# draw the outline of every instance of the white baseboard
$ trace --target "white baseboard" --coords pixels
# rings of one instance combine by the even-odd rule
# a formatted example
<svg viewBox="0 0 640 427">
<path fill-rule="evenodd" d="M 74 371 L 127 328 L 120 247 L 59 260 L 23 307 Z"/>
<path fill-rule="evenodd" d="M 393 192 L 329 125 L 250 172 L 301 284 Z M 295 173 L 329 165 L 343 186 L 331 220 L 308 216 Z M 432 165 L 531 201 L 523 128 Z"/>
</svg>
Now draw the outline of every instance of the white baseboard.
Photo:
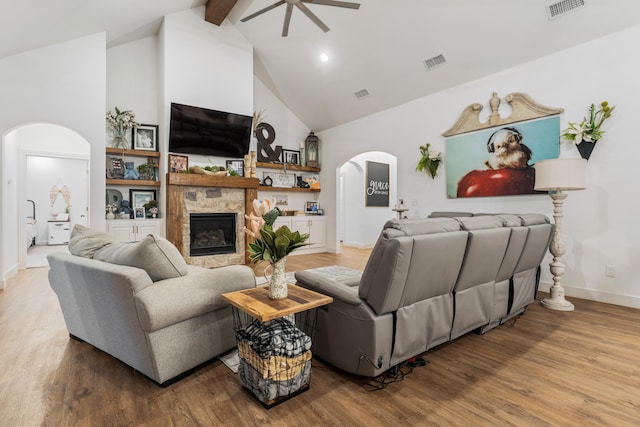
<svg viewBox="0 0 640 427">
<path fill-rule="evenodd" d="M 568 300 L 572 297 L 610 304 L 640 309 L 640 298 L 633 296 L 623 295 L 600 291 L 574 287 L 564 285 L 565 293 Z M 539 290 L 548 293 L 552 284 L 551 282 L 540 281 Z"/>
<path fill-rule="evenodd" d="M 0 290 L 1 290 L 5 289 L 5 285 L 7 280 L 11 278 L 16 276 L 18 272 L 18 265 L 16 264 L 10 268 L 5 272 L 3 274 L 0 281 Z"/>
<path fill-rule="evenodd" d="M 347 242 L 346 241 L 342 243 L 343 246 L 352 247 L 360 249 L 370 249 L 374 247 L 376 242 L 367 244 L 367 243 Z"/>
</svg>

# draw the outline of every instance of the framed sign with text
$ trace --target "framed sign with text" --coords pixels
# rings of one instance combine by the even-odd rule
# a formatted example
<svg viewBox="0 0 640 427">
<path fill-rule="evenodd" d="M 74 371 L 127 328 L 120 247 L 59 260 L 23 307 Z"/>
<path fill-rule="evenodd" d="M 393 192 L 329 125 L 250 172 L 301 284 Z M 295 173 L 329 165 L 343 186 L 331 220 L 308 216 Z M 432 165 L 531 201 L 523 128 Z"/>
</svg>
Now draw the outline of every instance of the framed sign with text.
<svg viewBox="0 0 640 427">
<path fill-rule="evenodd" d="M 389 164 L 367 161 L 366 164 L 366 188 L 365 201 L 367 207 L 389 207 Z"/>
</svg>

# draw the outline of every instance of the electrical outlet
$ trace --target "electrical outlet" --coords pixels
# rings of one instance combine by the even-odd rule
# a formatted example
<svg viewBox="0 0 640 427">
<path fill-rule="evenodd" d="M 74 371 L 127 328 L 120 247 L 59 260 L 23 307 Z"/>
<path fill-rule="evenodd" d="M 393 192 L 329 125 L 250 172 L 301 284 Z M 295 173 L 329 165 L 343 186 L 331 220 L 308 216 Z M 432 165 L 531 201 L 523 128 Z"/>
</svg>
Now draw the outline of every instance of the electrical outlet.
<svg viewBox="0 0 640 427">
<path fill-rule="evenodd" d="M 615 266 L 613 265 L 608 265 L 610 264 L 606 265 L 606 269 L 605 273 L 607 277 L 611 277 L 612 278 L 616 277 Z"/>
<path fill-rule="evenodd" d="M 412 199 L 411 201 L 411 205 L 415 207 L 419 204 L 418 203 L 417 199 Z"/>
</svg>

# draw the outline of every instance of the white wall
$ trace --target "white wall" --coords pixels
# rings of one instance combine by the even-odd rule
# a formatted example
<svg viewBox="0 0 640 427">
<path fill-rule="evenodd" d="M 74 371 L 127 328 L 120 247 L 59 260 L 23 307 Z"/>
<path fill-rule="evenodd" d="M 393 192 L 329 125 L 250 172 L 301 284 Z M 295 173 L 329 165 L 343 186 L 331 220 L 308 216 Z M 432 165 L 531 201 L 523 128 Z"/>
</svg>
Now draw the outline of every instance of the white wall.
<svg viewBox="0 0 640 427">
<path fill-rule="evenodd" d="M 9 181 L 15 182 L 17 172 L 5 179 L 6 170 L 11 168 L 12 163 L 17 164 L 16 153 L 8 153 L 4 148 L 4 139 L 9 132 L 19 126 L 36 122 L 54 123 L 73 130 L 91 143 L 91 211 L 99 213 L 91 216 L 91 225 L 97 228 L 104 228 L 104 192 L 105 102 L 106 38 L 104 32 L 93 35 L 0 59 L 0 92 L 2 96 L 0 107 L 0 135 L 3 141 L 0 162 L 3 168 L 3 180 L 0 186 L 4 206 L 0 213 L 0 240 L 2 244 L 2 255 L 0 259 L 0 271 L 4 277 L 15 263 L 16 241 L 17 236 L 10 236 L 10 227 L 18 221 L 16 209 L 3 209 L 6 205 L 15 206 L 19 202 L 14 194 Z"/>
<path fill-rule="evenodd" d="M 144 124 L 158 124 L 159 74 L 158 39 L 156 35 L 110 48 L 106 52 L 106 102 L 107 110 L 114 111 L 115 106 L 122 110 L 132 110 L 135 114 L 137 122 Z"/>
<path fill-rule="evenodd" d="M 415 171 L 420 145 L 430 141 L 433 148 L 444 151 L 444 139 L 440 134 L 455 123 L 463 109 L 476 101 L 485 105 L 482 117 L 487 117 L 488 101 L 495 90 L 501 98 L 512 92 L 525 92 L 542 104 L 566 109 L 561 118 L 561 128 L 565 127 L 568 121 L 578 121 L 585 115 L 590 104 L 606 100 L 618 107 L 605 127 L 607 131 L 588 163 L 588 190 L 571 193 L 565 203 L 564 238 L 567 250 L 564 260 L 567 266 L 565 277 L 567 295 L 631 306 L 640 307 L 640 266 L 636 261 L 640 256 L 640 225 L 635 217 L 640 207 L 640 200 L 636 197 L 634 173 L 640 148 L 636 140 L 635 113 L 640 87 L 636 82 L 640 71 L 640 62 L 635 55 L 631 55 L 640 36 L 640 27 L 635 27 L 540 59 L 397 107 L 323 132 L 319 135 L 324 146 L 322 179 L 324 188 L 336 188 L 336 168 L 359 152 L 373 150 L 385 151 L 398 157 L 398 197 L 406 200 L 410 206 L 409 216 L 424 216 L 435 210 L 462 210 L 492 212 L 539 212 L 552 215 L 552 204 L 547 196 L 517 196 L 447 200 L 443 168 L 435 181 Z M 324 191 L 320 197 L 321 204 L 327 209 L 328 245 L 337 249 L 335 214 L 336 204 L 331 191 Z M 579 157 L 578 152 L 570 143 L 562 142 L 561 157 Z M 606 264 L 615 265 L 617 278 L 604 277 Z M 547 286 L 551 279 L 545 260 L 543 279 Z"/>
</svg>

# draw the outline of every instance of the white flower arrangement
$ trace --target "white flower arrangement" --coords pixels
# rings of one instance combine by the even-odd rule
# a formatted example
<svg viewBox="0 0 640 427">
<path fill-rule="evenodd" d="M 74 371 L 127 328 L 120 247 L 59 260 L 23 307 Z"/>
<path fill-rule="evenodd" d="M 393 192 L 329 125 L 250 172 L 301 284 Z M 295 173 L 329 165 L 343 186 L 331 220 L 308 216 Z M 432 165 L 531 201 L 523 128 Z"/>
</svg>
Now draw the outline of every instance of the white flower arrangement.
<svg viewBox="0 0 640 427">
<path fill-rule="evenodd" d="M 115 110 L 115 114 L 108 110 L 106 117 L 107 124 L 113 129 L 115 138 L 115 148 L 128 148 L 125 136 L 128 130 L 141 125 L 135 121 L 135 115 L 131 110 L 121 111 L 116 105 Z"/>
<path fill-rule="evenodd" d="M 583 142 L 594 143 L 601 139 L 604 132 L 601 128 L 603 122 L 611 116 L 611 114 L 616 106 L 610 107 L 607 101 L 603 101 L 598 109 L 596 110 L 595 104 L 591 104 L 589 111 L 590 111 L 589 118 L 584 117 L 581 123 L 569 122 L 569 127 L 563 131 L 562 136 L 578 145 Z"/>
<path fill-rule="evenodd" d="M 434 180 L 435 178 L 439 167 L 442 160 L 442 153 L 436 150 L 430 149 L 430 142 L 425 145 L 420 147 L 421 157 L 416 168 L 417 171 L 422 171 L 430 175 Z"/>
</svg>

